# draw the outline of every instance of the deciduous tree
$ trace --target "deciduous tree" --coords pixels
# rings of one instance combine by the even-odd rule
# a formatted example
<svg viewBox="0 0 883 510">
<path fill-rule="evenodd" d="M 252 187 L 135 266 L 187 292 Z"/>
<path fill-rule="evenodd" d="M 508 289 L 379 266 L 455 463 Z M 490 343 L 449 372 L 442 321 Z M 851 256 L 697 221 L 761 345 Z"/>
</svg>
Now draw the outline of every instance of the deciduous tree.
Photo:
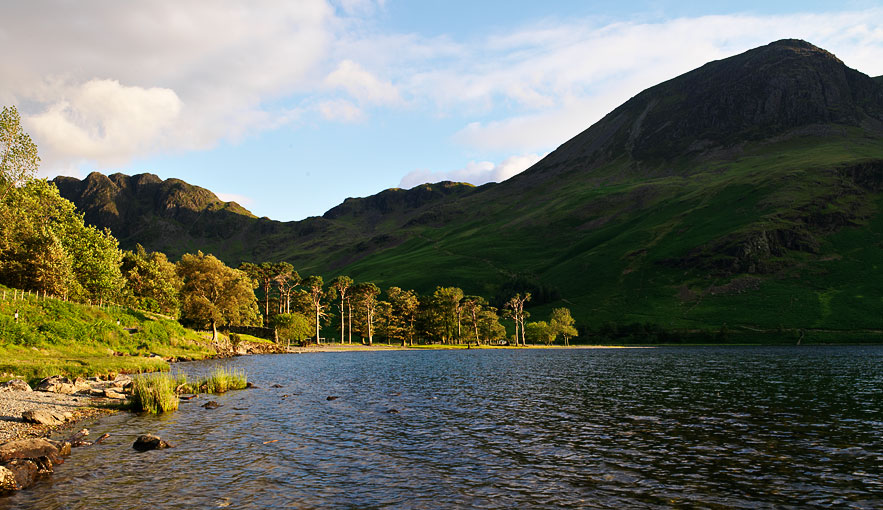
<svg viewBox="0 0 883 510">
<path fill-rule="evenodd" d="M 374 316 L 377 304 L 377 297 L 380 293 L 380 289 L 372 282 L 359 283 L 353 287 L 353 298 L 356 302 L 358 307 L 364 314 L 366 330 L 364 333 L 367 334 L 368 345 L 373 345 L 373 330 Z"/>
<path fill-rule="evenodd" d="M 164 253 L 158 252 L 148 253 L 139 243 L 133 251 L 124 251 L 121 270 L 126 282 L 126 288 L 132 300 L 133 305 L 148 310 L 178 316 L 180 303 L 179 296 L 183 283 L 177 272 L 175 264 L 169 261 Z"/>
<path fill-rule="evenodd" d="M 8 107 L 4 106 L 0 112 L 0 201 L 2 201 L 11 189 L 21 185 L 35 177 L 38 169 L 40 159 L 38 155 L 37 147 L 32 141 L 29 135 L 23 131 L 20 116 L 15 106 Z"/>
<path fill-rule="evenodd" d="M 352 278 L 345 276 L 338 276 L 331 282 L 331 286 L 335 289 L 340 301 L 338 306 L 340 314 L 341 326 L 340 324 L 341 344 L 344 344 L 345 322 L 345 307 L 348 302 L 350 289 L 353 284 Z M 351 330 L 350 332 L 350 344 L 351 342 Z M 351 316 L 351 306 L 350 308 L 350 314 Z M 352 320 L 350 316 L 350 324 Z"/>
<path fill-rule="evenodd" d="M 181 320 L 199 327 L 211 327 L 213 342 L 217 342 L 217 326 L 246 325 L 258 325 L 259 313 L 252 280 L 242 271 L 230 268 L 214 256 L 204 254 L 200 251 L 196 254 L 185 254 L 177 264 L 178 272 L 184 283 L 182 290 Z"/>
<path fill-rule="evenodd" d="M 291 340 L 302 343 L 313 334 L 313 326 L 310 319 L 306 316 L 300 313 L 294 312 L 295 313 L 278 314 L 274 316 L 271 322 L 276 329 L 278 337 L 287 341 L 287 348 L 290 348 Z"/>
<path fill-rule="evenodd" d="M 578 336 L 578 331 L 574 326 L 575 322 L 569 309 L 561 307 L 553 309 L 550 318 L 549 324 L 555 333 L 557 335 L 561 335 L 565 345 L 569 345 L 569 338 Z"/>
</svg>

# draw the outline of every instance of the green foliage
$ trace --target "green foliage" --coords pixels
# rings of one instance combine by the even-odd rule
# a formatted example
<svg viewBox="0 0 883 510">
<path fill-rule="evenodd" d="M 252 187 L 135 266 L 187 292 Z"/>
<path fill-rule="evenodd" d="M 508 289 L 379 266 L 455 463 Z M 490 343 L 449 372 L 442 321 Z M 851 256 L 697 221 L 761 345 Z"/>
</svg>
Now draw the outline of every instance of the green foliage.
<svg viewBox="0 0 883 510">
<path fill-rule="evenodd" d="M 0 197 L 1 201 L 11 189 L 35 177 L 40 160 L 36 146 L 22 128 L 20 116 L 16 107 L 4 107 L 0 113 L 0 156 Z"/>
<path fill-rule="evenodd" d="M 181 300 L 181 320 L 200 328 L 210 327 L 214 331 L 217 326 L 247 325 L 257 325 L 259 321 L 259 313 L 252 283 L 244 272 L 228 267 L 216 257 L 199 252 L 195 254 L 185 254 L 178 263 L 178 273 L 184 282 Z"/>
<path fill-rule="evenodd" d="M 554 334 L 563 338 L 565 345 L 569 344 L 569 339 L 578 336 L 578 330 L 574 327 L 575 321 L 571 315 L 570 309 L 561 307 L 553 309 L 550 317 L 549 326 Z"/>
<path fill-rule="evenodd" d="M 179 312 L 179 296 L 183 283 L 173 263 L 169 262 L 165 254 L 157 252 L 148 253 L 139 243 L 133 251 L 125 251 L 122 258 L 121 271 L 126 280 L 127 298 L 131 304 L 145 310 L 163 313 L 176 317 Z"/>
<path fill-rule="evenodd" d="M 526 338 L 529 343 L 550 345 L 555 341 L 557 333 L 546 321 L 538 321 L 536 322 L 529 322 L 525 324 L 525 334 Z"/>
<path fill-rule="evenodd" d="M 278 333 L 279 339 L 288 342 L 289 347 L 292 340 L 299 345 L 303 344 L 305 340 L 315 334 L 315 328 L 313 322 L 303 314 L 296 312 L 288 314 L 278 314 L 273 317 L 272 322 Z"/>
<path fill-rule="evenodd" d="M 154 414 L 177 410 L 179 401 L 176 391 L 177 382 L 176 378 L 168 374 L 160 373 L 155 373 L 134 377 L 133 382 L 133 404 L 136 409 Z"/>
</svg>

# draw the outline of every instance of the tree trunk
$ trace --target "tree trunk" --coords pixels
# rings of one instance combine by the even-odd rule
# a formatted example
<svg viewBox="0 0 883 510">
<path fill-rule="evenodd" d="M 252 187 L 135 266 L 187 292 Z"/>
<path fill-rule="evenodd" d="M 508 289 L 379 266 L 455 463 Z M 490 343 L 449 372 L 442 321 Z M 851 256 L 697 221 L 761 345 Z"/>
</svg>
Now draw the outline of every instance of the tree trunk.
<svg viewBox="0 0 883 510">
<path fill-rule="evenodd" d="M 316 337 L 317 345 L 321 345 L 320 338 L 320 317 L 318 307 L 316 309 Z"/>
<path fill-rule="evenodd" d="M 348 339 L 350 346 L 352 343 L 352 307 L 350 303 L 348 303 Z"/>
<path fill-rule="evenodd" d="M 341 345 L 345 344 L 344 343 L 345 327 L 345 313 L 344 302 L 342 298 L 340 307 L 341 319 Z"/>
<path fill-rule="evenodd" d="M 216 322 L 213 318 L 211 321 L 212 333 L 212 343 L 216 345 L 217 339 L 217 333 Z"/>
<path fill-rule="evenodd" d="M 368 345 L 371 346 L 373 345 L 373 323 L 372 325 L 373 319 L 372 314 L 369 310 L 367 317 L 368 323 Z"/>
</svg>

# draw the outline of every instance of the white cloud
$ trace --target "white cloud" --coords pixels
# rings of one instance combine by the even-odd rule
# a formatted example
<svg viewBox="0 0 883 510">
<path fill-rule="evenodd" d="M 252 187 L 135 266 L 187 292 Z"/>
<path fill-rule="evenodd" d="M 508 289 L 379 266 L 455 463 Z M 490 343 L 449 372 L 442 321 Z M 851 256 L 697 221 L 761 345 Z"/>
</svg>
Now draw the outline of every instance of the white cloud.
<svg viewBox="0 0 883 510">
<path fill-rule="evenodd" d="M 384 0 L 281 0 L 177 2 L 150 0 L 134 2 L 46 0 L 42 2 L 0 2 L 0 40 L 15 41 L 15 51 L 6 52 L 0 80 L 0 104 L 17 104 L 40 149 L 44 170 L 69 171 L 85 160 L 105 168 L 158 153 L 202 149 L 274 129 L 308 115 L 335 122 L 364 122 L 382 108 L 407 108 L 416 116 L 456 118 L 461 128 L 449 136 L 482 158 L 482 151 L 515 154 L 544 153 L 565 141 L 641 90 L 698 66 L 785 37 L 802 38 L 831 51 L 850 66 L 873 76 L 883 75 L 883 8 L 827 14 L 792 14 L 776 16 L 728 15 L 663 20 L 658 22 L 611 22 L 598 19 L 548 19 L 485 34 L 476 31 L 465 37 L 381 32 Z M 458 171 L 479 181 L 499 170 L 504 163 L 475 162 Z"/>
<path fill-rule="evenodd" d="M 49 153 L 52 158 L 64 161 L 89 160 L 101 162 L 107 165 L 118 165 L 127 162 L 133 153 L 140 153 L 168 146 L 170 142 L 168 138 L 182 110 L 182 103 L 174 91 L 163 88 L 146 88 L 125 86 L 114 80 L 91 80 L 80 85 L 60 86 L 56 89 L 59 100 L 48 104 L 45 110 L 24 119 L 27 128 L 41 143 L 52 148 Z"/>
<path fill-rule="evenodd" d="M 548 25 L 528 26 L 499 35 L 492 34 L 466 48 L 453 47 L 449 41 L 414 41 L 412 45 L 443 46 L 446 52 L 410 49 L 415 54 L 442 55 L 428 61 L 402 62 L 398 66 L 415 70 L 401 89 L 407 96 L 434 102 L 440 113 L 470 111 L 486 120 L 469 122 L 453 138 L 460 143 L 482 150 L 543 151 L 563 143 L 642 90 L 700 66 L 709 61 L 724 58 L 782 38 L 801 38 L 835 53 L 846 64 L 872 76 L 883 74 L 883 8 L 862 11 L 826 14 L 794 14 L 775 16 L 723 15 L 675 19 L 652 23 L 599 23 L 595 20 L 578 20 Z"/>
<path fill-rule="evenodd" d="M 469 162 L 465 168 L 447 172 L 432 172 L 425 170 L 416 170 L 409 173 L 402 178 L 399 187 L 404 188 L 411 188 L 420 184 L 444 181 L 467 182 L 475 185 L 479 185 L 491 182 L 500 182 L 520 173 L 540 160 L 541 156 L 534 154 L 525 154 L 527 155 L 511 156 L 498 164 L 488 161 L 477 162 L 473 161 Z"/>
<path fill-rule="evenodd" d="M 360 65 L 350 60 L 343 60 L 339 65 L 336 70 L 329 74 L 324 80 L 327 85 L 334 88 L 341 88 L 347 91 L 349 95 L 361 102 L 375 104 L 394 104 L 400 102 L 400 97 L 396 88 L 388 81 L 381 81 L 372 74 L 363 69 Z"/>
<path fill-rule="evenodd" d="M 70 166 L 70 158 L 86 160 L 105 168 L 136 158 L 164 152 L 210 148 L 222 140 L 234 140 L 277 127 L 297 117 L 298 108 L 266 106 L 295 93 L 311 90 L 325 73 L 325 59 L 333 38 L 333 9 L 323 0 L 258 0 L 245 6 L 236 0 L 214 0 L 210 2 L 169 2 L 154 0 L 135 2 L 69 2 L 65 0 L 49 0 L 41 3 L 17 2 L 0 4 L 0 38 L 15 42 L 16 50 L 4 54 L 4 71 L 0 76 L 0 102 L 18 105 L 39 146 L 45 165 Z"/>
<path fill-rule="evenodd" d="M 318 106 L 318 110 L 325 119 L 330 120 L 346 122 L 357 122 L 364 119 L 364 113 L 359 107 L 346 100 L 331 100 L 322 102 Z"/>
</svg>

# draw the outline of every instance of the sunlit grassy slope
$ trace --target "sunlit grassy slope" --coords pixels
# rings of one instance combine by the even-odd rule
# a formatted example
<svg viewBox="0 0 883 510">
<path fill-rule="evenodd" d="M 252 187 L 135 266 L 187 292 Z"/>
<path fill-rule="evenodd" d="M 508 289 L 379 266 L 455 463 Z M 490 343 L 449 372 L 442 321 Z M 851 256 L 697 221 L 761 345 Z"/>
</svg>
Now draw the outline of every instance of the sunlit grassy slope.
<svg viewBox="0 0 883 510">
<path fill-rule="evenodd" d="M 760 144 L 731 158 L 687 164 L 668 175 L 649 179 L 639 175 L 610 183 L 582 182 L 579 174 L 565 175 L 528 194 L 510 194 L 503 185 L 448 205 L 445 212 L 463 219 L 443 226 L 403 228 L 394 233 L 403 242 L 339 266 L 339 254 L 292 250 L 283 255 L 305 267 L 315 267 L 329 276 L 341 272 L 385 286 L 398 285 L 428 292 L 436 285 L 459 285 L 468 291 L 493 296 L 499 287 L 518 274 L 558 289 L 563 300 L 535 310 L 539 315 L 553 305 L 569 305 L 581 323 L 598 325 L 606 321 L 655 323 L 680 329 L 746 325 L 768 328 L 787 327 L 846 329 L 883 327 L 883 285 L 878 268 L 883 267 L 881 198 L 875 185 L 861 181 L 882 173 L 883 143 L 856 130 L 837 136 L 793 138 L 782 142 Z M 778 244 L 771 253 L 741 254 L 765 234 Z M 844 168 L 877 164 L 862 177 L 851 176 Z"/>
<path fill-rule="evenodd" d="M 32 381 L 52 375 L 88 376 L 130 372 L 168 370 L 169 365 L 163 358 L 180 358 L 199 359 L 215 353 L 207 341 L 196 333 L 179 325 L 176 321 L 126 308 L 90 306 L 30 295 L 24 299 L 19 295 L 14 299 L 13 289 L 0 288 L 0 381 L 15 376 L 24 377 Z"/>
</svg>

